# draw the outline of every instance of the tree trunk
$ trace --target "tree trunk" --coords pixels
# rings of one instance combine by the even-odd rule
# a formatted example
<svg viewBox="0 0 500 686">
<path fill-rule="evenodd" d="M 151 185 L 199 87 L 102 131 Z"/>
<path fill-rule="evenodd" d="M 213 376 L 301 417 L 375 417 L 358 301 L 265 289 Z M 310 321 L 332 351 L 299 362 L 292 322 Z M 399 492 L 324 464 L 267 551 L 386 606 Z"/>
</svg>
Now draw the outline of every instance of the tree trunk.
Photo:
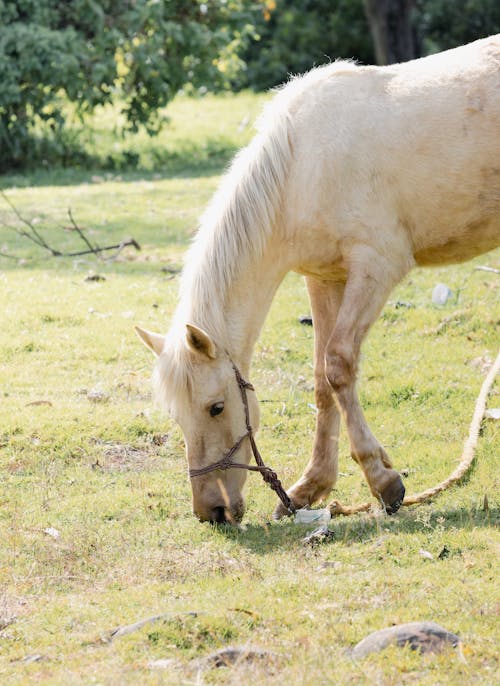
<svg viewBox="0 0 500 686">
<path fill-rule="evenodd" d="M 381 65 L 407 61 L 416 58 L 418 54 L 417 43 L 412 23 L 412 12 L 416 0 L 364 0 L 365 13 L 369 23 L 373 39 L 377 63 Z"/>
</svg>

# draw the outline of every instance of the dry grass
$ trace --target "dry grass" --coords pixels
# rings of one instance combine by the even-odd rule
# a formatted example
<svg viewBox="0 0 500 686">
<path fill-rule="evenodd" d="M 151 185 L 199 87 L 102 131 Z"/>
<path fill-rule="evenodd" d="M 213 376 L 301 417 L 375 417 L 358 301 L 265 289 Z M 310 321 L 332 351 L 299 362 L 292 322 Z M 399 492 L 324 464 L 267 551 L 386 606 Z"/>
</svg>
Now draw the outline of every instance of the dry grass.
<svg viewBox="0 0 500 686">
<path fill-rule="evenodd" d="M 180 432 L 154 409 L 150 396 L 151 359 L 132 333 L 134 323 L 165 330 L 176 301 L 177 277 L 161 269 L 177 265 L 202 207 L 217 184 L 217 175 L 190 177 L 128 179 L 55 185 L 52 173 L 8 192 L 23 213 L 62 217 L 68 205 L 102 243 L 131 234 L 144 246 L 142 254 L 123 254 L 117 262 L 102 265 L 92 260 L 43 260 L 3 231 L 1 243 L 31 259 L 23 263 L 1 260 L 0 289 L 3 311 L 0 341 L 0 682 L 8 684 L 239 684 L 243 683 L 304 684 L 494 684 L 497 680 L 498 608 L 496 577 L 498 558 L 496 457 L 499 443 L 498 422 L 485 421 L 473 471 L 463 484 L 422 507 L 406 510 L 391 519 L 362 516 L 332 522 L 333 539 L 313 548 L 302 543 L 305 530 L 289 522 L 269 523 L 274 498 L 257 477 L 250 477 L 247 490 L 249 509 L 243 530 L 226 530 L 201 525 L 190 515 L 190 498 Z M 498 275 L 472 271 L 475 263 L 498 265 L 498 251 L 466 266 L 412 274 L 390 299 L 365 348 L 360 389 L 367 416 L 398 467 L 406 470 L 408 491 L 424 489 L 445 477 L 457 463 L 488 358 L 494 358 L 498 344 Z M 256 349 L 252 377 L 263 403 L 260 448 L 287 485 L 299 475 L 310 451 L 314 420 L 311 359 L 312 331 L 296 321 L 309 308 L 301 279 L 291 275 L 279 291 Z M 354 664 L 348 650 L 370 632 L 400 622 L 431 619 L 462 636 L 464 652 L 423 657 L 408 650 L 391 649 Z M 233 667 L 212 668 L 195 661 L 227 645 L 261 648 L 279 657 L 275 660 L 238 661 Z M 369 494 L 357 467 L 350 461 L 344 433 L 341 438 L 341 476 L 334 496 L 346 501 L 365 500 Z M 442 309 L 429 301 L 434 283 L 444 280 L 459 298 Z M 111 630 L 160 613 L 167 618 L 109 642 Z M 106 281 L 86 282 L 88 271 L 100 272 Z M 223 121 L 229 101 L 223 100 L 216 116 Z M 160 659 L 172 660 L 166 669 L 150 665 Z M 498 385 L 489 406 L 500 405 Z"/>
</svg>

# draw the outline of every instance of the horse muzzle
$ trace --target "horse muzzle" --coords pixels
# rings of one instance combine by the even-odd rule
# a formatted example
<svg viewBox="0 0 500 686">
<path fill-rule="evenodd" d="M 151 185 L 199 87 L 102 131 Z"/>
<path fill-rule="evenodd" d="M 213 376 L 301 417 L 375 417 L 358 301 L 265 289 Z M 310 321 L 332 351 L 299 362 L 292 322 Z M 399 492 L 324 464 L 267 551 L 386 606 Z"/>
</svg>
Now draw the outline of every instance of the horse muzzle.
<svg viewBox="0 0 500 686">
<path fill-rule="evenodd" d="M 221 503 L 211 506 L 206 507 L 195 505 L 193 507 L 193 512 L 200 522 L 208 522 L 212 524 L 231 524 L 236 525 L 240 523 L 245 513 L 245 505 L 242 498 L 236 502 L 228 505 Z"/>
</svg>

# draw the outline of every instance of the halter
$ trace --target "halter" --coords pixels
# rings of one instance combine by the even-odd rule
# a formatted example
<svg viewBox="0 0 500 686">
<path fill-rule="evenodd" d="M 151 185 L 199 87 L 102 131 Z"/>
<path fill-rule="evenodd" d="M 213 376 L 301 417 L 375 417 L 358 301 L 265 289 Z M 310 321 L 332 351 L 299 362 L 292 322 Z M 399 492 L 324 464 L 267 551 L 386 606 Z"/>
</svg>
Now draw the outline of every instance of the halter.
<svg viewBox="0 0 500 686">
<path fill-rule="evenodd" d="M 237 468 L 260 472 L 265 482 L 274 490 L 289 513 L 294 514 L 296 509 L 292 501 L 284 489 L 275 471 L 269 467 L 265 465 L 256 444 L 252 427 L 250 421 L 247 390 L 255 391 L 253 385 L 244 379 L 235 364 L 231 362 L 240 391 L 245 414 L 246 433 L 241 436 L 232 447 L 219 461 L 198 469 L 189 469 L 189 476 L 192 478 L 206 474 L 216 470 L 226 470 L 230 468 Z M 248 437 L 256 463 L 256 465 L 248 465 L 244 463 L 234 462 L 232 460 L 233 455 L 238 451 L 244 440 Z"/>
</svg>

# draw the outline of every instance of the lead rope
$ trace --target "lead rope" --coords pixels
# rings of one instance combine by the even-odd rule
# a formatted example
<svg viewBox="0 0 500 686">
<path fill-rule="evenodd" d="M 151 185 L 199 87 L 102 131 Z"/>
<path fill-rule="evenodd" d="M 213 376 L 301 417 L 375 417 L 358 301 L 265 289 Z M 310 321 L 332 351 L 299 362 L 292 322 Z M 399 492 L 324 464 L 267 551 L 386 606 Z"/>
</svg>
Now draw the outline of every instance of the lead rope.
<svg viewBox="0 0 500 686">
<path fill-rule="evenodd" d="M 297 508 L 286 492 L 279 478 L 274 470 L 266 466 L 256 444 L 252 427 L 250 423 L 248 400 L 246 390 L 250 390 L 254 391 L 253 385 L 244 379 L 235 364 L 232 362 L 233 369 L 235 374 L 240 391 L 245 413 L 245 420 L 247 433 L 255 460 L 265 483 L 267 483 L 278 496 L 284 506 L 291 514 L 295 514 Z"/>
<path fill-rule="evenodd" d="M 477 398 L 468 436 L 465 442 L 460 462 L 458 466 L 449 477 L 437 485 L 415 495 L 406 496 L 402 503 L 403 507 L 421 503 L 435 496 L 463 478 L 470 468 L 473 462 L 481 425 L 485 412 L 487 399 L 496 376 L 500 369 L 500 350 L 496 359 L 483 383 L 479 394 Z M 369 502 L 362 503 L 355 505 L 344 505 L 335 499 L 328 506 L 331 516 L 342 515 L 346 516 L 371 510 L 374 505 Z"/>
</svg>

